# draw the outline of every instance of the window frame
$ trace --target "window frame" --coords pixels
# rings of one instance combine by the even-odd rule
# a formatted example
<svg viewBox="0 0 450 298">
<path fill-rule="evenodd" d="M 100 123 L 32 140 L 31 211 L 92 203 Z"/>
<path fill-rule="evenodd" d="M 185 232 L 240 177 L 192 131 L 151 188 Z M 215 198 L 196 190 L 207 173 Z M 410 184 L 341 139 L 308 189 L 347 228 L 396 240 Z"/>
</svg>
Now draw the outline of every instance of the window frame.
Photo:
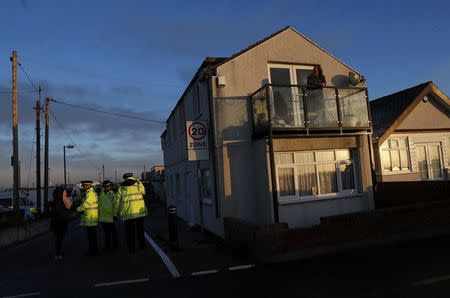
<svg viewBox="0 0 450 298">
<path fill-rule="evenodd" d="M 408 137 L 403 137 L 399 136 L 397 137 L 388 138 L 380 147 L 380 163 L 381 171 L 383 175 L 393 175 L 400 174 L 409 173 L 413 172 L 413 166 L 412 162 L 410 141 Z M 393 170 L 392 161 L 392 151 L 398 152 L 399 158 L 400 170 Z M 403 150 L 406 150 L 408 167 L 407 169 L 402 169 L 401 154 L 399 153 Z M 385 161 L 383 157 L 383 152 L 388 152 L 390 161 L 390 170 L 385 170 L 383 165 Z M 405 147 L 401 147 L 397 146 L 397 148 L 391 148 L 391 141 L 397 141 L 397 145 L 401 139 L 405 141 Z"/>
<path fill-rule="evenodd" d="M 289 203 L 316 201 L 324 199 L 347 197 L 360 195 L 359 189 L 357 165 L 355 159 L 356 151 L 349 148 L 339 148 L 337 149 L 309 151 L 276 152 L 274 154 L 293 154 L 293 163 L 281 164 L 275 164 L 276 185 L 277 197 L 279 204 Z M 299 196 L 299 190 L 298 175 L 299 177 L 298 167 L 304 165 L 314 165 L 317 189 L 318 195 L 313 195 Z M 335 166 L 335 172 L 337 183 L 337 192 L 321 194 L 320 181 L 318 166 L 321 164 L 331 164 L 332 162 Z M 279 168 L 286 168 L 293 169 L 294 173 L 294 179 L 295 195 L 285 196 L 280 196 Z M 353 173 L 354 189 L 344 189 L 339 165 L 340 166 L 344 161 L 347 164 L 351 164 L 353 168 Z M 297 161 L 297 153 L 313 153 L 314 161 L 311 162 L 301 163 Z M 317 161 L 316 152 L 333 152 L 333 161 Z M 348 150 L 350 157 L 349 159 L 342 159 L 337 160 L 336 152 L 340 150 Z"/>
</svg>

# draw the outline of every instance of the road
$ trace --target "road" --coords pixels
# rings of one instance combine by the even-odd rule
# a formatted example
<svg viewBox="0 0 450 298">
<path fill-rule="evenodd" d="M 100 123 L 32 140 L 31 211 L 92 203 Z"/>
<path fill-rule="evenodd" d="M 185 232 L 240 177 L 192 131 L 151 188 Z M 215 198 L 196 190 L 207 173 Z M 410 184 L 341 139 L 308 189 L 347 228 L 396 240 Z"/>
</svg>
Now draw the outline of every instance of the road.
<svg viewBox="0 0 450 298">
<path fill-rule="evenodd" d="M 53 242 L 52 235 L 47 234 L 19 246 L 0 252 L 0 297 L 197 297 L 247 297 L 259 295 L 266 297 L 450 297 L 450 236 L 418 241 L 407 242 L 400 245 L 384 247 L 373 247 L 339 254 L 317 257 L 306 260 L 272 265 L 259 265 L 249 268 L 239 267 L 233 270 L 223 267 L 217 272 L 206 270 L 194 276 L 190 273 L 168 254 L 168 260 L 172 259 L 174 265 L 181 276 L 176 278 L 156 250 L 150 244 L 146 250 L 133 254 L 128 254 L 124 248 L 117 254 L 103 254 L 95 258 L 82 256 L 85 246 L 85 235 L 80 228 L 75 226 L 70 229 L 65 244 L 66 259 L 61 262 L 54 261 L 51 254 Z M 200 253 L 196 262 L 205 263 Z M 207 263 L 202 267 L 208 269 Z M 210 269 L 216 269 L 213 265 Z"/>
</svg>

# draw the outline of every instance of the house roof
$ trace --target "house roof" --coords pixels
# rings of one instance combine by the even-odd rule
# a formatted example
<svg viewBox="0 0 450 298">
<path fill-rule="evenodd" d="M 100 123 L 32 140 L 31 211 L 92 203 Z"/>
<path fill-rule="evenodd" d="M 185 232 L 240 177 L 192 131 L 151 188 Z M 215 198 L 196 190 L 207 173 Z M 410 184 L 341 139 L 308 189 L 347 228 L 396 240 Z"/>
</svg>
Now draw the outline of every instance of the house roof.
<svg viewBox="0 0 450 298">
<path fill-rule="evenodd" d="M 214 67 L 218 67 L 224 64 L 245 53 L 254 48 L 267 41 L 283 32 L 287 30 L 291 30 L 305 39 L 319 49 L 327 54 L 340 63 L 344 65 L 356 73 L 360 74 L 360 73 L 327 51 L 321 47 L 313 41 L 301 33 L 291 26 L 287 26 L 266 37 L 258 41 L 244 49 L 234 54 Z"/>
<path fill-rule="evenodd" d="M 373 132 L 377 138 L 377 142 L 381 144 L 388 138 L 390 134 L 394 132 L 414 109 L 424 98 L 425 96 L 430 95 L 448 111 L 450 112 L 450 98 L 444 93 L 431 81 L 412 87 L 377 99 L 370 101 Z"/>
<path fill-rule="evenodd" d="M 417 98 L 421 92 L 431 84 L 431 82 L 427 82 L 392 94 L 370 101 L 370 105 L 372 120 L 373 131 L 374 135 L 378 137 L 382 136 L 385 132 L 403 112 Z"/>
<path fill-rule="evenodd" d="M 172 110 L 166 121 L 166 123 L 167 123 L 179 104 L 180 104 L 183 98 L 189 91 L 192 86 L 196 81 L 202 72 L 204 70 L 216 66 L 222 62 L 228 59 L 229 58 L 223 57 L 206 57 L 203 61 L 201 65 L 199 67 L 191 80 L 188 85 L 183 92 L 174 108 Z"/>
<path fill-rule="evenodd" d="M 327 54 L 340 63 L 341 63 L 353 71 L 359 74 L 359 72 L 355 70 L 331 54 L 312 41 L 312 40 L 302 34 L 290 26 L 287 26 L 258 41 L 244 49 L 236 53 L 229 57 L 206 57 L 200 66 L 192 79 L 180 97 L 176 105 L 175 105 L 166 121 L 167 123 L 170 118 L 178 106 L 181 102 L 183 98 L 189 91 L 192 86 L 196 81 L 201 73 L 206 69 L 216 68 L 226 63 L 243 54 L 274 37 L 287 30 L 292 30 L 296 33 Z"/>
</svg>

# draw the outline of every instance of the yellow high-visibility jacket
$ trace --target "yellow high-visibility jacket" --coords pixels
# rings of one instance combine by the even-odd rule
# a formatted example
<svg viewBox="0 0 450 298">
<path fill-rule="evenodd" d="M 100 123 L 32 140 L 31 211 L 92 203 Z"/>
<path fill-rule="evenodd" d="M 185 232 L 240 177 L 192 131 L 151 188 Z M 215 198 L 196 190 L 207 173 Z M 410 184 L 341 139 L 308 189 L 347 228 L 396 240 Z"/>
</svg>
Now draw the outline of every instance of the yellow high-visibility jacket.
<svg viewBox="0 0 450 298">
<path fill-rule="evenodd" d="M 119 188 L 117 195 L 117 198 L 119 202 L 118 215 L 123 221 L 136 218 L 144 217 L 147 215 L 147 211 L 144 199 L 145 191 L 144 185 L 137 180 L 133 178 L 129 178 L 125 180 Z"/>
<path fill-rule="evenodd" d="M 100 194 L 99 201 L 99 221 L 102 222 L 108 222 L 112 223 L 113 221 L 113 217 L 116 216 L 117 212 L 117 204 L 116 195 L 112 190 L 105 193 L 103 190 Z"/>
<path fill-rule="evenodd" d="M 98 198 L 97 194 L 92 187 L 87 190 L 85 198 L 83 202 L 77 209 L 78 212 L 82 212 L 80 225 L 83 226 L 96 226 L 98 221 Z"/>
</svg>

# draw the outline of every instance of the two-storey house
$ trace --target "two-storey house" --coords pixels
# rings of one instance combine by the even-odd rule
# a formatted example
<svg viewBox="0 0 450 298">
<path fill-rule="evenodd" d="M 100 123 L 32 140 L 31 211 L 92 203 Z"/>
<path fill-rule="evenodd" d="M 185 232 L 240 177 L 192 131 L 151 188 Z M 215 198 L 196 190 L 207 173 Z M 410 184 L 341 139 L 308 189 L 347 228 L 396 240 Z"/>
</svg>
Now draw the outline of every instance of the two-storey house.
<svg viewBox="0 0 450 298">
<path fill-rule="evenodd" d="M 206 58 L 196 73 L 167 120 L 166 131 L 161 135 L 166 175 L 168 204 L 177 205 L 178 215 L 193 225 L 202 225 L 205 229 L 223 237 L 223 217 L 234 217 L 262 224 L 282 222 L 288 223 L 290 227 L 304 227 L 319 224 L 321 217 L 373 209 L 373 194 L 371 164 L 371 126 L 367 92 L 362 75 L 292 28 L 287 27 L 227 58 Z M 186 149 L 186 120 L 202 120 L 208 122 L 209 134 L 209 160 L 188 161 Z M 308 78 L 315 66 L 321 66 L 327 85 L 320 87 L 308 85 Z"/>
</svg>

